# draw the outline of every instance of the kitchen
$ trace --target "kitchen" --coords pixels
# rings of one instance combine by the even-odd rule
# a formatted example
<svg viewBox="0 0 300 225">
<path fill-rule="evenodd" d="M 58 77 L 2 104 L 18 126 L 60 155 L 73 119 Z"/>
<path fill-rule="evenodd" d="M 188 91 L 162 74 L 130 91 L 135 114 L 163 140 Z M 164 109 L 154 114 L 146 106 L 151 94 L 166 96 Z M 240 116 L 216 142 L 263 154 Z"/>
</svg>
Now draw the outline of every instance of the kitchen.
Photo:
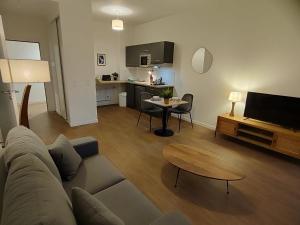
<svg viewBox="0 0 300 225">
<path fill-rule="evenodd" d="M 154 95 L 160 95 L 163 90 L 170 88 L 174 91 L 174 81 L 175 77 L 172 69 L 174 50 L 174 43 L 172 42 L 162 41 L 164 42 L 160 42 L 138 45 L 126 46 L 126 67 L 131 72 L 128 80 L 120 80 L 119 75 L 118 74 L 108 75 L 101 75 L 96 78 L 97 90 L 97 106 L 111 105 L 119 103 L 119 94 L 125 92 L 127 93 L 126 102 L 127 107 L 136 108 L 139 101 L 141 92 L 148 92 Z"/>
</svg>

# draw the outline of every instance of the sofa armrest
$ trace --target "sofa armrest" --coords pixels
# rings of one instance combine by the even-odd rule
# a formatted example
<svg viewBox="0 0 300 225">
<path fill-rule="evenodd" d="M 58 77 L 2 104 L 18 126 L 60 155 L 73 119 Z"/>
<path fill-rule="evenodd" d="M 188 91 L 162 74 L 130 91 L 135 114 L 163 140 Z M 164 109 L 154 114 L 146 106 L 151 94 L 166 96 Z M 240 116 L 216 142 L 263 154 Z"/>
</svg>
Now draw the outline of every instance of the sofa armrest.
<svg viewBox="0 0 300 225">
<path fill-rule="evenodd" d="M 85 158 L 93 155 L 97 155 L 99 151 L 98 150 L 98 140 L 92 137 L 81 137 L 83 138 L 79 138 L 70 140 L 71 143 L 78 154 L 83 158 Z"/>
<path fill-rule="evenodd" d="M 165 214 L 150 224 L 151 225 L 191 225 L 191 224 L 185 216 L 178 212 L 173 212 Z"/>
</svg>

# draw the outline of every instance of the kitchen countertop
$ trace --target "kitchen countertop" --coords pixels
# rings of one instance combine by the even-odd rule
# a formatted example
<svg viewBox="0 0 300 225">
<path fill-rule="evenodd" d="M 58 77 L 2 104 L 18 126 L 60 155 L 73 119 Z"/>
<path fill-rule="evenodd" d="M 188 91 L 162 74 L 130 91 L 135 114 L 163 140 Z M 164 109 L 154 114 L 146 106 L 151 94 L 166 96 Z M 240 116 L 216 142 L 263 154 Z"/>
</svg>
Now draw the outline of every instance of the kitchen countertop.
<svg viewBox="0 0 300 225">
<path fill-rule="evenodd" d="M 172 87 L 172 88 L 175 86 L 171 85 L 152 85 L 148 82 L 131 81 L 124 80 L 120 80 L 114 81 L 115 80 L 107 81 L 102 81 L 101 79 L 97 78 L 96 77 L 97 84 L 123 84 L 130 83 L 138 85 L 150 87 L 157 88 L 163 88 Z"/>
</svg>

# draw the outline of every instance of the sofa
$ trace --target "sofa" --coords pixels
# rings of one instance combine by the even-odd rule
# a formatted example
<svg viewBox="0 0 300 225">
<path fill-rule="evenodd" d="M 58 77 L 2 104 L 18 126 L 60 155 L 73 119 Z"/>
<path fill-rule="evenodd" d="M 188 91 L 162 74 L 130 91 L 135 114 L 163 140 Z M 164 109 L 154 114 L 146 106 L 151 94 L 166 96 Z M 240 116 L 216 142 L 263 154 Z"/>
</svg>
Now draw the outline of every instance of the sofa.
<svg viewBox="0 0 300 225">
<path fill-rule="evenodd" d="M 178 212 L 164 214 L 148 199 L 127 179 L 114 167 L 110 161 L 98 152 L 99 148 L 97 140 L 91 137 L 87 137 L 71 140 L 72 145 L 76 151 L 83 159 L 76 174 L 71 180 L 67 181 L 62 180 L 58 170 L 52 158 L 49 153 L 48 148 L 38 136 L 30 130 L 22 126 L 13 128 L 9 133 L 6 140 L 5 147 L 0 153 L 0 213 L 1 225 L 32 225 L 39 224 L 68 225 L 76 224 L 76 220 L 73 214 L 71 200 L 72 187 L 79 187 L 87 191 L 98 199 L 127 225 L 189 225 L 190 223 L 185 216 Z"/>
</svg>

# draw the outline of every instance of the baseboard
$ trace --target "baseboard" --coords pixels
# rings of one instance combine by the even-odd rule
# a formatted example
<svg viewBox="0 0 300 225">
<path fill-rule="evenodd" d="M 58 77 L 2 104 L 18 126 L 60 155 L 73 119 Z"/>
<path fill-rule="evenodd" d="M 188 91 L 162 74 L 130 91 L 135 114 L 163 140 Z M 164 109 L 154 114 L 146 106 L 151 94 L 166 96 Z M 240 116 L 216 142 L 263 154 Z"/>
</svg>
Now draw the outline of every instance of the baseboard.
<svg viewBox="0 0 300 225">
<path fill-rule="evenodd" d="M 98 123 L 98 119 L 96 119 L 94 120 L 81 121 L 77 121 L 73 122 L 69 121 L 68 122 L 71 128 L 72 127 L 82 126 L 85 125 L 94 124 Z"/>
<path fill-rule="evenodd" d="M 207 128 L 211 130 L 215 130 L 216 129 L 216 125 L 212 125 L 207 123 L 195 120 L 193 120 L 193 123 L 200 126 Z M 190 122 L 190 119 L 188 115 L 183 115 L 182 118 L 182 120 L 187 121 L 185 122 Z M 176 115 L 172 115 L 172 117 L 177 118 L 177 116 Z"/>
</svg>

